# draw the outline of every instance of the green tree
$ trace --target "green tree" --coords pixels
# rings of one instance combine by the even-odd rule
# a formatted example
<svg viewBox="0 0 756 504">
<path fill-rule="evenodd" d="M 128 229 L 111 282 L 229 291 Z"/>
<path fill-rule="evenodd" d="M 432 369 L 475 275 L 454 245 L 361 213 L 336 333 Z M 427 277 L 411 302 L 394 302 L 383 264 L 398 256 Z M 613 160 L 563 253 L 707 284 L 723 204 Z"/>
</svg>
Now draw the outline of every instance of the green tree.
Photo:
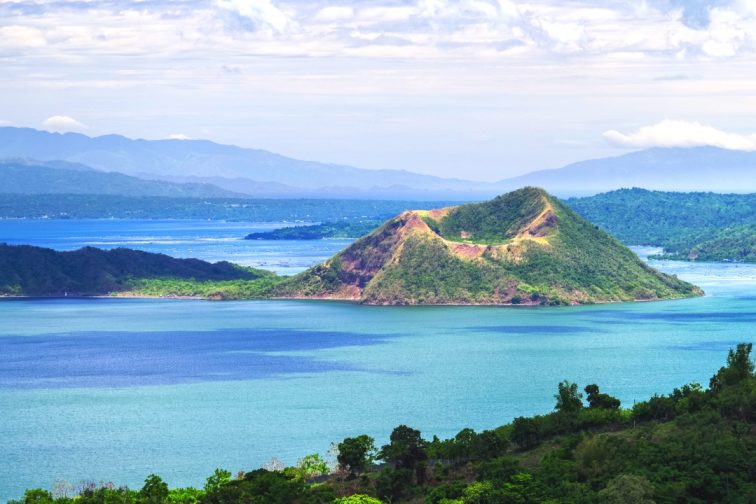
<svg viewBox="0 0 756 504">
<path fill-rule="evenodd" d="M 144 485 L 138 494 L 139 502 L 143 504 L 163 504 L 167 499 L 169 494 L 169 490 L 167 485 L 158 475 L 152 474 L 146 478 Z"/>
<path fill-rule="evenodd" d="M 536 446 L 540 443 L 540 431 L 538 423 L 533 418 L 523 417 L 518 417 L 513 420 L 512 425 L 511 441 L 517 445 L 522 450 L 528 450 Z"/>
<path fill-rule="evenodd" d="M 609 482 L 606 487 L 598 493 L 600 502 L 607 504 L 653 504 L 654 500 L 652 499 L 654 491 L 653 485 L 644 477 L 624 474 L 616 477 Z"/>
<path fill-rule="evenodd" d="M 558 385 L 558 393 L 554 396 L 557 401 L 555 408 L 558 412 L 569 414 L 575 413 L 583 407 L 582 400 L 582 394 L 578 392 L 578 385 L 565 380 Z"/>
<path fill-rule="evenodd" d="M 384 504 L 379 499 L 363 494 L 355 494 L 350 496 L 337 499 L 333 501 L 333 504 Z"/>
<path fill-rule="evenodd" d="M 231 480 L 231 472 L 223 469 L 217 468 L 212 475 L 208 477 L 204 486 L 204 492 L 212 492 L 216 490 L 223 485 L 228 484 Z"/>
<path fill-rule="evenodd" d="M 168 500 L 168 504 L 196 504 L 203 494 L 203 491 L 192 487 L 171 489 L 169 493 Z"/>
<path fill-rule="evenodd" d="M 400 425 L 393 430 L 390 436 L 390 444 L 383 446 L 380 453 L 380 458 L 398 468 L 407 468 L 414 469 L 417 464 L 427 458 L 426 449 L 426 442 L 422 439 L 420 431 L 409 427 L 405 425 Z"/>
<path fill-rule="evenodd" d="M 352 476 L 364 471 L 372 464 L 376 454 L 376 450 L 373 437 L 365 435 L 361 435 L 353 438 L 345 438 L 337 447 L 338 450 L 337 461 L 341 468 L 349 471 Z"/>
<path fill-rule="evenodd" d="M 22 500 L 18 501 L 9 500 L 8 504 L 51 504 L 54 502 L 53 495 L 46 490 L 37 488 L 39 489 L 29 489 L 25 491 Z"/>
<path fill-rule="evenodd" d="M 298 479 L 305 481 L 329 473 L 328 465 L 321 457 L 318 453 L 308 455 L 299 460 L 295 468 L 295 473 Z"/>
<path fill-rule="evenodd" d="M 727 360 L 727 366 L 721 368 L 715 376 L 710 380 L 710 388 L 716 390 L 726 386 L 734 385 L 754 375 L 754 365 L 750 358 L 750 354 L 752 350 L 752 343 L 739 343 L 735 350 L 729 349 Z"/>
<path fill-rule="evenodd" d="M 613 409 L 619 409 L 620 405 L 620 400 L 607 394 L 600 392 L 598 384 L 589 384 L 584 389 L 587 395 L 587 398 L 590 408 Z"/>
<path fill-rule="evenodd" d="M 496 488 L 492 482 L 488 481 L 479 481 L 470 484 L 465 489 L 463 493 L 462 500 L 463 504 L 497 504 L 501 502 L 501 492 Z"/>
</svg>

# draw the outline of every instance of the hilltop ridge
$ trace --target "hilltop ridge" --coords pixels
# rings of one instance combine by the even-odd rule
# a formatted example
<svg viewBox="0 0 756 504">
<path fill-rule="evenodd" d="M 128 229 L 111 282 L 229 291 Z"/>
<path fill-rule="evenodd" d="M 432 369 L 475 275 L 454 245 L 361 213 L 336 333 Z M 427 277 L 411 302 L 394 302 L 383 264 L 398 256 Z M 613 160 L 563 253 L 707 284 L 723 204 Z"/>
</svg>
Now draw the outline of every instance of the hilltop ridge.
<svg viewBox="0 0 756 504">
<path fill-rule="evenodd" d="M 527 187 L 484 202 L 431 210 L 411 210 L 403 212 L 327 261 L 283 282 L 274 289 L 273 296 L 286 297 L 352 300 L 372 304 L 575 304 L 620 301 L 665 299 L 699 295 L 701 291 L 690 284 L 652 269 L 621 243 L 580 217 L 558 200 L 539 188 Z"/>
</svg>

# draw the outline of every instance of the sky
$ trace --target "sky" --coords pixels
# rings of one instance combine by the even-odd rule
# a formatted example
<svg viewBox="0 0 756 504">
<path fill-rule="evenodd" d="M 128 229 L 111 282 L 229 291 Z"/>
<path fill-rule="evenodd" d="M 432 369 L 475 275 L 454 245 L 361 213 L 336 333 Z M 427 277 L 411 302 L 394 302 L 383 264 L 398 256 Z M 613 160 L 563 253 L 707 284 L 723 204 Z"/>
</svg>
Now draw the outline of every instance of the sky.
<svg viewBox="0 0 756 504">
<path fill-rule="evenodd" d="M 714 145 L 729 149 L 756 150 L 756 0 L 533 1 L 491 0 L 369 0 L 333 3 L 319 0 L 0 0 L 0 124 L 97 135 L 116 133 L 135 138 L 209 139 L 217 142 L 269 150 L 293 157 L 374 169 L 389 168 L 477 180 L 498 180 L 530 171 L 657 146 Z"/>
</svg>

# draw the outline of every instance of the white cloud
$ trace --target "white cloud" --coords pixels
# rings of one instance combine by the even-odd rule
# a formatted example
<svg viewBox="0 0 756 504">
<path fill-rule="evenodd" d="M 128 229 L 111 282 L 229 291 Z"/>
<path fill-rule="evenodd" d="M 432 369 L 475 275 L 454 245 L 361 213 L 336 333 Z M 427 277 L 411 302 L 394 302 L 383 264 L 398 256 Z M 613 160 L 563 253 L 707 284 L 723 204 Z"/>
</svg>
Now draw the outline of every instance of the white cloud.
<svg viewBox="0 0 756 504">
<path fill-rule="evenodd" d="M 282 34 L 296 28 L 296 23 L 270 0 L 216 0 L 216 4 L 221 8 L 235 13 L 272 29 L 277 33 Z"/>
<path fill-rule="evenodd" d="M 58 131 L 75 131 L 87 129 L 87 126 L 75 119 L 69 116 L 57 115 L 49 117 L 42 122 L 42 126 L 51 130 Z"/>
<path fill-rule="evenodd" d="M 175 133 L 168 135 L 167 139 L 174 140 L 190 140 L 190 137 L 184 134 L 180 133 Z"/>
<path fill-rule="evenodd" d="M 749 151 L 756 150 L 756 134 L 747 135 L 726 132 L 713 127 L 696 121 L 683 121 L 666 119 L 654 125 L 643 127 L 633 133 L 625 134 L 615 130 L 610 130 L 603 133 L 603 137 L 613 145 L 632 148 L 713 146 L 733 150 L 740 150 Z"/>
<path fill-rule="evenodd" d="M 39 29 L 32 27 L 17 25 L 0 26 L 0 38 L 4 47 L 17 48 L 37 48 L 44 47 L 47 43 L 44 33 Z"/>
<path fill-rule="evenodd" d="M 347 6 L 329 6 L 321 9 L 312 17 L 312 20 L 316 22 L 332 22 L 349 20 L 354 17 L 354 9 Z"/>
</svg>

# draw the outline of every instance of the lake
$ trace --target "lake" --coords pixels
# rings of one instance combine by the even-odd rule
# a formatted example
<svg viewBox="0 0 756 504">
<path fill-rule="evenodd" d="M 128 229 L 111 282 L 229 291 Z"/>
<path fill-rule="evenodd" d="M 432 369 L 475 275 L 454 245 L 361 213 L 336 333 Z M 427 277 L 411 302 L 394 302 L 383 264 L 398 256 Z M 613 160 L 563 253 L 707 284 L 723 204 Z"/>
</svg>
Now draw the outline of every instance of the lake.
<svg viewBox="0 0 756 504">
<path fill-rule="evenodd" d="M 28 219 L 0 220 L 0 243 L 33 245 L 61 250 L 71 250 L 86 246 L 108 249 L 123 247 L 165 254 L 181 258 L 192 257 L 214 262 L 228 260 L 239 264 L 271 270 L 286 275 L 299 272 L 350 244 L 350 240 L 322 240 L 314 241 L 276 240 L 244 240 L 243 237 L 252 232 L 260 232 L 293 225 L 286 222 L 249 223 L 200 220 L 134 220 L 100 219 L 65 220 Z"/>
<path fill-rule="evenodd" d="M 251 470 L 276 457 L 288 464 L 311 452 L 327 453 L 330 443 L 364 432 L 385 443 L 392 428 L 401 423 L 420 429 L 426 437 L 450 437 L 463 428 L 490 429 L 521 415 L 544 414 L 553 408 L 557 382 L 598 383 L 604 391 L 620 398 L 625 406 L 692 381 L 704 384 L 725 361 L 728 349 L 740 342 L 754 341 L 752 328 L 756 320 L 756 266 L 732 264 L 697 264 L 652 261 L 653 265 L 704 287 L 706 297 L 676 301 L 551 308 L 509 307 L 371 307 L 339 302 L 291 301 L 212 302 L 184 300 L 8 300 L 0 302 L 0 500 L 19 497 L 25 487 L 50 487 L 55 480 L 103 480 L 138 488 L 149 473 L 158 473 L 172 486 L 201 485 L 216 467 Z M 183 256 L 194 254 L 213 259 L 254 258 L 255 251 L 270 250 L 265 261 L 291 273 L 330 255 L 346 242 L 241 242 L 235 238 L 273 224 L 151 221 L 13 221 L 11 230 L 0 220 L 0 241 L 13 239 L 67 250 L 83 244 L 136 247 Z"/>
</svg>

